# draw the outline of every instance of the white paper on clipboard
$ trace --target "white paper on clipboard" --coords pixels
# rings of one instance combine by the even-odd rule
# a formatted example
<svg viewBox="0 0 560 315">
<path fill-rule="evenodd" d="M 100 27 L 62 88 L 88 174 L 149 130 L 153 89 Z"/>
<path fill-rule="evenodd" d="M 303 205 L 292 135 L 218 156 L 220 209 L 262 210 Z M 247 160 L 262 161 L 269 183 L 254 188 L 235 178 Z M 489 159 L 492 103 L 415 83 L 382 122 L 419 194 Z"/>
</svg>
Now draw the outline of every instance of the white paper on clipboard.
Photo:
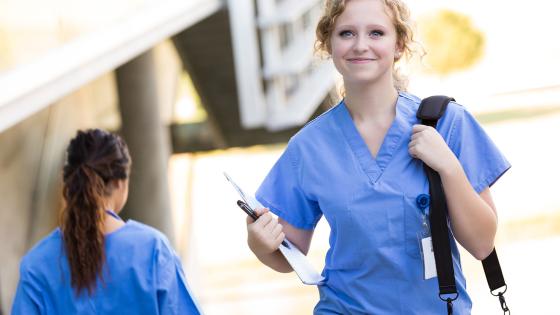
<svg viewBox="0 0 560 315">
<path fill-rule="evenodd" d="M 302 282 L 307 285 L 321 285 L 325 280 L 314 268 L 309 262 L 304 254 L 294 245 L 287 239 L 284 240 L 289 244 L 289 248 L 283 245 L 280 245 L 279 249 Z M 251 194 L 248 194 L 237 185 L 228 174 L 224 172 L 224 175 L 238 193 L 243 200 L 245 202 L 253 209 L 265 207 Z"/>
</svg>

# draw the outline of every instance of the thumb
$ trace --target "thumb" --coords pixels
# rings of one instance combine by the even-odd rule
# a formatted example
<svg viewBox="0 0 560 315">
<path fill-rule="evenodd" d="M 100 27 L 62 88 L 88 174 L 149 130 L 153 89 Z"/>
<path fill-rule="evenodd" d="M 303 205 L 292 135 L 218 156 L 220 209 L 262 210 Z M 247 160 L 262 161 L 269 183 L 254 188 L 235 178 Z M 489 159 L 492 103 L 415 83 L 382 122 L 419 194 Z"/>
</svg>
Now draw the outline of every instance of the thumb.
<svg viewBox="0 0 560 315">
<path fill-rule="evenodd" d="M 253 210 L 255 211 L 255 213 L 260 217 L 262 215 L 267 212 L 269 212 L 269 209 L 267 208 L 257 208 Z"/>
<path fill-rule="evenodd" d="M 268 208 L 258 208 L 254 210 L 256 214 L 258 218 L 259 217 L 265 213 L 270 211 L 269 210 Z M 247 224 L 251 224 L 256 221 L 251 217 L 248 215 L 247 214 L 246 220 Z"/>
</svg>

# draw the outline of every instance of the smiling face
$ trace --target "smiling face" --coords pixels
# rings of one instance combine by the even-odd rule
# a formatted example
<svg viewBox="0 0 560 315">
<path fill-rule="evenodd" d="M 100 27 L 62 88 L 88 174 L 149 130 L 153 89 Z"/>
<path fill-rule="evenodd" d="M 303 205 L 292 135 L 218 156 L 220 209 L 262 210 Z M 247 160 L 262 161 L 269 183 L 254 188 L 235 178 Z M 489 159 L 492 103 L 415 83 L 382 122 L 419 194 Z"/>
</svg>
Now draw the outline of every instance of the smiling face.
<svg viewBox="0 0 560 315">
<path fill-rule="evenodd" d="M 390 80 L 392 85 L 392 72 L 394 61 L 400 55 L 397 46 L 397 33 L 391 17 L 381 0 L 352 0 L 346 2 L 345 9 L 336 20 L 330 40 L 330 49 L 332 58 L 336 68 L 342 75 L 346 84 L 359 83 L 373 83 L 383 80 Z"/>
</svg>

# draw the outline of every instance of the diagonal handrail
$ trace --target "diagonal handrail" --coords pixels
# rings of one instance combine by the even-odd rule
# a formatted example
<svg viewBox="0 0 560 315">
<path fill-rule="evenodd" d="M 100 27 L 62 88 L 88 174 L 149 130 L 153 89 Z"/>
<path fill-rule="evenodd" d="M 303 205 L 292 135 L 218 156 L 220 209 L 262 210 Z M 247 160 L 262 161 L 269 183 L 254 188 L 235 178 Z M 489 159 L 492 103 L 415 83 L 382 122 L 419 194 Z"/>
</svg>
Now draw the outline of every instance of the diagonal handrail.
<svg viewBox="0 0 560 315">
<path fill-rule="evenodd" d="M 114 69 L 132 59 L 162 41 L 189 27 L 223 7 L 224 3 L 220 0 L 171 0 L 159 2 L 120 22 L 93 33 L 86 35 L 53 50 L 31 63 L 20 66 L 0 76 L 0 132 L 14 125 L 101 75 Z"/>
</svg>

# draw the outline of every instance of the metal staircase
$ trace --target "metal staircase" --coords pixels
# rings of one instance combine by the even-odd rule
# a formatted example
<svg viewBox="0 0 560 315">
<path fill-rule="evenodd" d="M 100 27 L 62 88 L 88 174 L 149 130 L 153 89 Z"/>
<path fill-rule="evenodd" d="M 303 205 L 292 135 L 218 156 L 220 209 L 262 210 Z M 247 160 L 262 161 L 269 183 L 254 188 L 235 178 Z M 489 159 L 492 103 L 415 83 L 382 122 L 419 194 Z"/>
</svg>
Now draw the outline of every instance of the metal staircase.
<svg viewBox="0 0 560 315">
<path fill-rule="evenodd" d="M 300 125 L 306 122 L 334 84 L 333 68 L 330 62 L 314 58 L 313 51 L 315 36 L 315 26 L 321 14 L 321 0 L 256 0 L 257 8 L 251 7 L 252 1 L 229 0 L 230 20 L 232 31 L 235 64 L 237 69 L 239 100 L 241 111 L 241 119 L 243 126 L 249 128 L 262 126 L 272 131 Z M 256 58 L 247 58 L 247 56 L 256 56 Z"/>
<path fill-rule="evenodd" d="M 227 10 L 220 10 L 194 26 L 172 38 L 186 69 L 190 75 L 209 117 L 207 122 L 171 126 L 173 142 L 175 152 L 189 152 L 224 147 L 253 145 L 286 141 L 305 123 L 330 105 L 330 95 L 334 86 L 334 68 L 329 60 L 320 60 L 314 57 L 315 26 L 320 14 L 322 0 L 256 0 L 229 0 Z"/>
<path fill-rule="evenodd" d="M 334 85 L 333 67 L 330 61 L 320 60 L 313 57 L 314 28 L 320 12 L 321 0 L 166 0 L 157 5 L 134 13 L 120 23 L 81 37 L 44 55 L 35 62 L 17 67 L 12 72 L 0 74 L 0 86 L 4 92 L 0 97 L 0 133 L 34 114 L 103 74 L 113 70 L 143 53 L 163 40 L 171 37 L 208 113 L 208 120 L 201 123 L 170 126 L 175 152 L 186 152 L 287 141 L 300 127 L 330 104 L 325 102 Z"/>
</svg>

